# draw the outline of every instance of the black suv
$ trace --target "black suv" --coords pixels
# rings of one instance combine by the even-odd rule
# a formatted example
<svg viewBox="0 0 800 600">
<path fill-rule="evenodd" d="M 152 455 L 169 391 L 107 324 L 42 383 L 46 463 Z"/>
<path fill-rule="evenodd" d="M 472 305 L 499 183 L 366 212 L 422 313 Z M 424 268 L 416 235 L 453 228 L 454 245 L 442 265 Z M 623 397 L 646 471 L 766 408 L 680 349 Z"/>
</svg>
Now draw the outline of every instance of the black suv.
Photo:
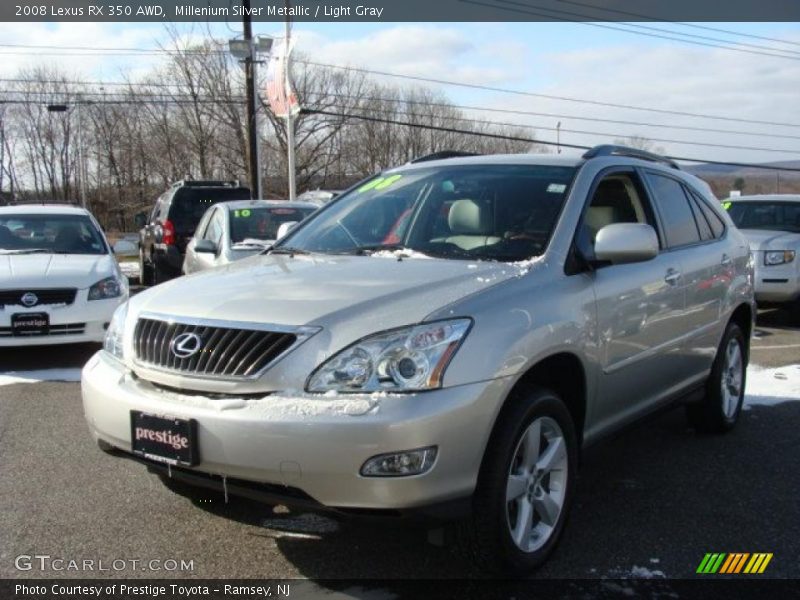
<svg viewBox="0 0 800 600">
<path fill-rule="evenodd" d="M 137 226 L 141 227 L 139 234 L 139 255 L 141 284 L 154 285 L 181 275 L 181 268 L 187 243 L 191 238 L 202 216 L 209 207 L 222 201 L 250 199 L 251 195 L 250 189 L 239 185 L 238 181 L 189 181 L 184 180 L 175 183 L 158 198 L 149 217 L 144 213 L 136 214 Z"/>
</svg>

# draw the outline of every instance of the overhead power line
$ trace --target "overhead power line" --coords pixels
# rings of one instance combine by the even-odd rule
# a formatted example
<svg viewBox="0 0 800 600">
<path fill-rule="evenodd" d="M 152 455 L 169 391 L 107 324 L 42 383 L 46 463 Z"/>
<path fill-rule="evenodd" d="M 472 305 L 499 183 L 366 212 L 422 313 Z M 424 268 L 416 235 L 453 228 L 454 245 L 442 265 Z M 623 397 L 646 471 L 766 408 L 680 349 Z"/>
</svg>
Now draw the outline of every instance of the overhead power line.
<svg viewBox="0 0 800 600">
<path fill-rule="evenodd" d="M 341 70 L 356 72 L 438 84 L 507 94 L 592 105 L 673 115 L 733 122 L 800 128 L 800 124 L 740 118 L 640 106 L 548 94 L 464 82 L 389 72 L 380 70 L 318 62 L 309 60 L 295 58 L 294 62 Z"/>
<path fill-rule="evenodd" d="M 667 31 L 657 28 L 619 22 L 588 15 L 544 7 L 538 5 L 508 0 L 498 0 L 494 3 L 476 0 L 460 0 L 465 3 L 488 7 L 515 13 L 532 15 L 560 21 L 633 34 L 652 38 L 676 41 L 683 43 L 769 57 L 793 60 L 800 60 L 800 56 L 791 55 L 794 51 L 767 48 L 770 52 L 725 45 L 716 44 L 678 37 L 674 35 L 691 35 Z M 631 29 L 637 27 L 663 33 L 650 33 Z M 501 7 L 500 3 L 510 5 Z M 602 21 L 603 23 L 591 22 L 589 21 Z M 560 14 L 569 16 L 555 16 Z"/>
<path fill-rule="evenodd" d="M 565 4 L 570 4 L 590 9 L 596 11 L 618 14 L 648 21 L 667 23 L 680 26 L 730 35 L 797 46 L 800 47 L 800 42 L 749 33 L 741 32 L 705 25 L 676 21 L 670 21 L 654 16 L 636 12 L 627 11 L 589 4 L 575 0 L 559 0 Z"/>
<path fill-rule="evenodd" d="M 461 87 L 501 93 L 607 107 L 697 118 L 732 122 L 800 128 L 800 123 L 789 123 L 764 120 L 739 118 L 650 107 L 632 105 L 525 91 L 478 84 L 388 72 L 379 70 L 332 64 L 294 58 L 294 62 L 334 69 L 433 83 L 440 85 Z M 205 50 L 201 51 L 186 50 L 174 51 L 165 49 L 105 48 L 97 48 L 93 50 L 127 50 L 132 52 L 180 54 L 227 54 L 222 51 Z M 58 48 L 63 50 L 52 54 L 64 54 L 63 49 L 76 48 L 82 47 L 56 46 L 48 46 L 52 48 Z M 23 47 L 39 47 L 15 44 L 6 46 Z M 468 3 L 474 0 L 461 0 Z"/>
<path fill-rule="evenodd" d="M 337 113 L 332 111 L 311 109 L 303 109 L 303 114 L 318 114 L 337 117 L 352 118 L 368 121 L 399 125 L 414 128 L 476 136 L 512 141 L 516 141 L 551 146 L 588 150 L 591 146 L 558 142 L 497 133 L 479 132 L 455 128 L 406 122 L 393 119 L 385 119 L 364 115 L 359 115 L 351 113 Z M 800 168 L 794 168 L 754 163 L 732 162 L 690 157 L 674 156 L 664 156 L 675 161 L 733 166 L 739 167 L 800 173 Z"/>
</svg>

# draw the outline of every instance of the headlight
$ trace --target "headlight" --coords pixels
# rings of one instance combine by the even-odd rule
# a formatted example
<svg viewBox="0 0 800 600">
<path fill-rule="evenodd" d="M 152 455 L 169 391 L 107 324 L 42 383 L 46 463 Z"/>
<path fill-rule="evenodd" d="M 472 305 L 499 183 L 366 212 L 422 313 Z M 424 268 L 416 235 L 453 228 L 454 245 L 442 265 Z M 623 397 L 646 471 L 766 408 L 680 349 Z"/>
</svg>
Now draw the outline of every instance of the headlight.
<svg viewBox="0 0 800 600">
<path fill-rule="evenodd" d="M 120 297 L 123 293 L 125 286 L 116 276 L 111 276 L 97 282 L 89 288 L 88 300 L 100 300 Z"/>
<path fill-rule="evenodd" d="M 116 308 L 106 333 L 103 344 L 103 349 L 113 356 L 121 360 L 124 358 L 123 353 L 123 345 L 125 322 L 127 317 L 128 307 L 128 301 Z"/>
<path fill-rule="evenodd" d="M 787 250 L 783 250 L 781 251 L 769 251 L 765 252 L 764 263 L 767 266 L 771 266 L 789 263 L 793 261 L 795 257 L 795 251 Z"/>
<path fill-rule="evenodd" d="M 403 392 L 440 388 L 445 370 L 471 326 L 471 319 L 455 319 L 446 321 L 441 321 L 383 332 L 364 338 L 341 351 L 321 365 L 310 377 L 307 387 L 309 392 L 325 392 L 330 391 L 364 393 L 380 391 Z"/>
</svg>

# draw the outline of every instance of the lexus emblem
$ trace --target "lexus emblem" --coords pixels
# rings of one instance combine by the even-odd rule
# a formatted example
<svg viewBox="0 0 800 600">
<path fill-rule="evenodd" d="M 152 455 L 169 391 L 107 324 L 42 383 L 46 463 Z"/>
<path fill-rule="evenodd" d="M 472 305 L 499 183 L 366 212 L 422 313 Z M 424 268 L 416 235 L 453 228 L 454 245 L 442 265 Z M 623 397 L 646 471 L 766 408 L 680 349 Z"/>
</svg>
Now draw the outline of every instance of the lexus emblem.
<svg viewBox="0 0 800 600">
<path fill-rule="evenodd" d="M 21 296 L 20 300 L 23 305 L 27 307 L 32 307 L 36 305 L 39 301 L 38 297 L 35 293 L 31 292 L 27 292 Z"/>
<path fill-rule="evenodd" d="M 202 348 L 203 342 L 199 335 L 193 333 L 183 333 L 174 337 L 170 344 L 170 351 L 177 357 L 183 359 L 191 357 L 198 352 Z"/>
</svg>

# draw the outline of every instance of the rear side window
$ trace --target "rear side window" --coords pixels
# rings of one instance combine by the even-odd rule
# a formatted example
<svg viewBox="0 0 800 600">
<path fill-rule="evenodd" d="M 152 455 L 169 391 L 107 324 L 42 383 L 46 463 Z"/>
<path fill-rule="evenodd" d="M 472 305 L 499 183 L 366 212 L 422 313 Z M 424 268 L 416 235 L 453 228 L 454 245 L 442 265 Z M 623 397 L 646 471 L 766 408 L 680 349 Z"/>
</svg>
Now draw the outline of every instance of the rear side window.
<svg viewBox="0 0 800 600">
<path fill-rule="evenodd" d="M 673 248 L 700 242 L 700 234 L 691 207 L 681 184 L 674 179 L 653 173 L 647 173 L 647 179 L 653 192 L 654 200 L 662 219 L 667 246 Z"/>
<path fill-rule="evenodd" d="M 705 217 L 712 231 L 714 238 L 720 238 L 723 234 L 725 230 L 725 226 L 722 220 L 710 206 L 699 195 L 692 191 L 690 193 L 699 207 L 702 213 Z"/>
</svg>

